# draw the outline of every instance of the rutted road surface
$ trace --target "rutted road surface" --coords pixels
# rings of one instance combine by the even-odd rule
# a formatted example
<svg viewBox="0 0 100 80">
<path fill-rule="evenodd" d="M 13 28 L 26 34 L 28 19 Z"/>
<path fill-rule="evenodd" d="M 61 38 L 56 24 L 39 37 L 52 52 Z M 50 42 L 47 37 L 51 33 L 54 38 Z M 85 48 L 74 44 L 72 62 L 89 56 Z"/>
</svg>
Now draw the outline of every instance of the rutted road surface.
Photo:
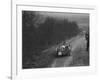
<svg viewBox="0 0 100 80">
<path fill-rule="evenodd" d="M 72 56 L 68 57 L 63 57 L 55 59 L 51 66 L 52 67 L 64 67 L 69 66 L 72 61 L 73 57 L 72 59 Z"/>
</svg>

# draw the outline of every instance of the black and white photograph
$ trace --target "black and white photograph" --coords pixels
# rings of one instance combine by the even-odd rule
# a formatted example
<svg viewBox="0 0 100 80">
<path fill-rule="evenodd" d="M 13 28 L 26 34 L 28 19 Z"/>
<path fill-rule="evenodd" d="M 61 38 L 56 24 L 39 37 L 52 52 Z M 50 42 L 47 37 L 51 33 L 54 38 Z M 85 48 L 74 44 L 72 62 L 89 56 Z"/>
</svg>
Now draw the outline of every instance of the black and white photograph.
<svg viewBox="0 0 100 80">
<path fill-rule="evenodd" d="M 0 29 L 1 39 L 0 44 L 1 48 L 0 49 L 1 53 L 0 62 L 1 60 L 0 73 L 0 80 L 67 80 L 100 80 L 100 68 L 99 70 L 100 64 L 100 22 L 99 24 L 100 18 L 100 7 L 99 0 L 67 0 L 15 0 L 1 0 L 1 5 L 0 3 L 1 11 L 1 15 L 0 19 L 1 19 Z"/>
<path fill-rule="evenodd" d="M 83 13 L 65 12 L 60 12 L 42 11 L 33 11 L 23 10 L 22 13 L 22 68 L 25 69 L 43 68 L 47 68 L 68 67 L 74 67 L 89 66 L 90 62 L 89 61 L 89 47 L 90 49 L 89 42 L 89 28 L 90 30 L 89 23 L 89 13 Z"/>
</svg>

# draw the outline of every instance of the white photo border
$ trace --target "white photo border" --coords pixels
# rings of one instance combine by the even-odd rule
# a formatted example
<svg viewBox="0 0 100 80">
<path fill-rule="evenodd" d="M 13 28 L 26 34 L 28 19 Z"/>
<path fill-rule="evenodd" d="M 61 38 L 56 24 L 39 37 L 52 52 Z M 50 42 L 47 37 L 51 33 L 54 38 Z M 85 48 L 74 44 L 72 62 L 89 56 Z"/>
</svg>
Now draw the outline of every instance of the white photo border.
<svg viewBox="0 0 100 80">
<path fill-rule="evenodd" d="M 94 8 L 89 8 L 91 7 L 83 8 L 85 7 L 81 8 L 79 7 L 75 8 L 70 6 L 71 7 L 66 6 L 68 7 L 62 6 L 63 7 L 55 6 L 49 6 L 41 5 L 43 6 L 36 5 L 32 4 L 34 5 L 26 4 L 13 4 L 17 6 L 13 6 L 12 13 L 12 55 L 11 53 L 12 57 L 12 66 L 11 73 L 12 79 L 19 79 L 21 78 L 22 80 L 29 78 L 36 78 L 49 77 L 64 76 L 68 75 L 66 76 L 73 75 L 78 75 L 85 74 L 83 75 L 90 73 L 95 73 L 96 71 L 96 55 L 97 55 L 95 51 L 96 49 L 96 9 Z M 54 68 L 38 69 L 22 69 L 22 10 L 39 11 L 39 10 L 42 11 L 46 11 L 63 12 L 80 13 L 89 13 L 90 17 L 90 24 L 89 28 L 91 29 L 89 29 L 90 35 L 90 66 L 74 67 L 58 68 Z"/>
</svg>

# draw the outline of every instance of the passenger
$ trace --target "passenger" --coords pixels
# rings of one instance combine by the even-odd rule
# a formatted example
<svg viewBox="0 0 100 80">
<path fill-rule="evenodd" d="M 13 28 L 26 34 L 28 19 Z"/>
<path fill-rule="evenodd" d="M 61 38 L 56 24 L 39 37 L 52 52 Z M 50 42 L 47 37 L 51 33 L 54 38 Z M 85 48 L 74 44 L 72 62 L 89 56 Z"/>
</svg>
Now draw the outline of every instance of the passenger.
<svg viewBox="0 0 100 80">
<path fill-rule="evenodd" d="M 68 46 L 67 44 L 65 51 L 66 49 L 65 53 L 66 51 L 67 56 L 71 56 L 71 48 L 70 44 Z"/>
</svg>

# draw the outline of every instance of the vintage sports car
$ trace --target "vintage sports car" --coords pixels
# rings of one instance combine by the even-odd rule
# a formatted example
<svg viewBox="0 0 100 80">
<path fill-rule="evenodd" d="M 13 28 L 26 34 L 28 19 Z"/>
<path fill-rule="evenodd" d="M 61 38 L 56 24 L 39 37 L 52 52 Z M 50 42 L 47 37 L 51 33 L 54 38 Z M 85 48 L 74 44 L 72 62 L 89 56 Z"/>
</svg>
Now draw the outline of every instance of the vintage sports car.
<svg viewBox="0 0 100 80">
<path fill-rule="evenodd" d="M 56 53 L 57 51 L 56 56 L 59 57 L 70 56 L 71 54 L 71 49 L 70 45 L 65 45 L 67 46 L 63 45 L 59 47 L 58 46 Z"/>
</svg>

